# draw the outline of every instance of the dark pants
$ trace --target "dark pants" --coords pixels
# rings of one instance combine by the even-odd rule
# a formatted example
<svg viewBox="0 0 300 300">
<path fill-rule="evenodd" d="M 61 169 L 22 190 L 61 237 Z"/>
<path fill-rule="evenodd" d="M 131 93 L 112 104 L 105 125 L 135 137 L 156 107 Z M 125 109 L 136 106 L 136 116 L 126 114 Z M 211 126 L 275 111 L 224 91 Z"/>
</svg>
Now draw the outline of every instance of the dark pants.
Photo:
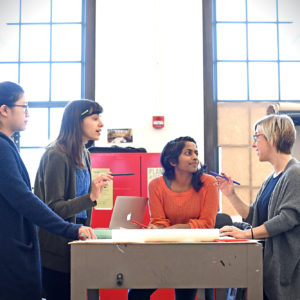
<svg viewBox="0 0 300 300">
<path fill-rule="evenodd" d="M 70 300 L 70 273 L 65 273 L 52 270 L 46 268 L 42 268 L 42 277 L 43 293 L 47 300 Z"/>
<path fill-rule="evenodd" d="M 157 290 L 155 289 L 130 289 L 128 292 L 128 300 L 149 300 L 151 295 Z M 196 295 L 197 293 L 197 289 L 175 289 L 175 300 L 195 300 Z"/>
<path fill-rule="evenodd" d="M 262 299 L 266 300 L 269 300 L 265 293 L 264 294 L 264 298 Z"/>
</svg>

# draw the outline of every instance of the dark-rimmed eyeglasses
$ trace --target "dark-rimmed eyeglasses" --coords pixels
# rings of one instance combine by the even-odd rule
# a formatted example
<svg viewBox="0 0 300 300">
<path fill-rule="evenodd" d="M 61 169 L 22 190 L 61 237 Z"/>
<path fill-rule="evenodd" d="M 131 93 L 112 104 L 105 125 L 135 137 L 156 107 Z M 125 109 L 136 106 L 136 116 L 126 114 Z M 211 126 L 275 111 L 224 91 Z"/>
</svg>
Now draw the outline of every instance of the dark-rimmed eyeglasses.
<svg viewBox="0 0 300 300">
<path fill-rule="evenodd" d="M 264 136 L 264 134 L 262 133 L 258 133 L 260 134 L 255 134 L 253 135 L 253 139 L 256 144 L 257 141 L 259 136 Z"/>
<path fill-rule="evenodd" d="M 15 104 L 13 105 L 8 106 L 11 107 L 20 107 L 24 108 L 24 112 L 26 115 L 29 111 L 29 106 L 27 105 L 23 105 Z"/>
</svg>

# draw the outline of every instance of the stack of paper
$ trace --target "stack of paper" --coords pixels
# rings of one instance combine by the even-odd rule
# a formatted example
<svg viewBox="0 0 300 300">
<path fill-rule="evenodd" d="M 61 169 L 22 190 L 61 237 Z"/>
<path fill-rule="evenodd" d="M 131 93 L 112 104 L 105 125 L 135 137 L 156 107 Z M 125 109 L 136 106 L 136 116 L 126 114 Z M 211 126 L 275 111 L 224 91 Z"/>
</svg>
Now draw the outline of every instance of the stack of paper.
<svg viewBox="0 0 300 300">
<path fill-rule="evenodd" d="M 215 240 L 219 238 L 219 229 L 120 229 L 118 230 L 112 230 L 112 240 L 115 242 L 210 242 Z"/>
</svg>

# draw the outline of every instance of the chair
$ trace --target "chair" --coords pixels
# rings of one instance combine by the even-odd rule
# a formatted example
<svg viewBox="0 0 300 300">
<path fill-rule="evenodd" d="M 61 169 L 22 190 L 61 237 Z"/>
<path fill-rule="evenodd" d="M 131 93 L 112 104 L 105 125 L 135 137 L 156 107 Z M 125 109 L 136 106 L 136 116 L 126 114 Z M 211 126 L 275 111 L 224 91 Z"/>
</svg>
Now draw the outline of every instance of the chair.
<svg viewBox="0 0 300 300">
<path fill-rule="evenodd" d="M 217 213 L 215 223 L 215 228 L 218 228 L 219 229 L 226 225 L 232 226 L 233 224 L 231 217 L 227 214 L 223 213 Z"/>
</svg>

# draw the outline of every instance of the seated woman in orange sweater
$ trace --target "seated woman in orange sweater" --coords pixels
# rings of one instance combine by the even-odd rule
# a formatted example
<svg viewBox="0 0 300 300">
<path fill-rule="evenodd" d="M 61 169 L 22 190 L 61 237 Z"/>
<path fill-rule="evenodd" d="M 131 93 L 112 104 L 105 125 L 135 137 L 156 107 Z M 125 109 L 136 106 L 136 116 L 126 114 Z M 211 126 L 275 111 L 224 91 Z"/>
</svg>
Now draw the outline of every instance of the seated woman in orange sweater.
<svg viewBox="0 0 300 300">
<path fill-rule="evenodd" d="M 218 209 L 218 192 L 215 178 L 209 175 L 203 173 L 203 169 L 199 167 L 199 163 L 197 146 L 195 140 L 190 137 L 180 137 L 167 143 L 162 152 L 160 160 L 164 170 L 163 176 L 157 178 L 151 181 L 149 185 L 149 201 L 151 220 L 148 228 L 158 229 L 159 228 L 213 228 L 215 223 L 215 219 Z M 128 300 L 147 300 L 156 289 L 130 289 L 128 295 Z M 175 300 L 194 300 L 196 295 L 197 289 L 175 289 Z"/>
</svg>

